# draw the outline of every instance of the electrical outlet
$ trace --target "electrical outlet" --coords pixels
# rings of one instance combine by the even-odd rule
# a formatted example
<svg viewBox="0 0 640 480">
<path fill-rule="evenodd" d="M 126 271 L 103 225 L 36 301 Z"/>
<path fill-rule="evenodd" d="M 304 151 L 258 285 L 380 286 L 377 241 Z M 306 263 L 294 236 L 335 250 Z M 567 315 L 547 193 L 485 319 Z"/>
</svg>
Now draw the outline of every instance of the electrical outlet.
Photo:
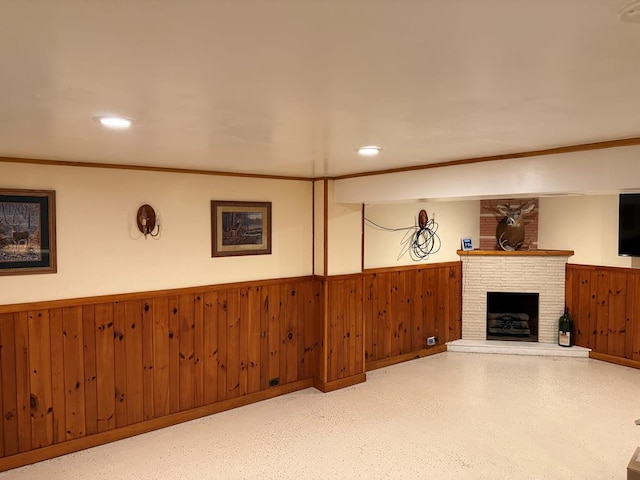
<svg viewBox="0 0 640 480">
<path fill-rule="evenodd" d="M 269 380 L 269 386 L 271 387 L 279 385 L 280 380 L 279 377 L 276 377 Z"/>
<path fill-rule="evenodd" d="M 427 345 L 430 346 L 435 345 L 436 341 L 436 337 L 434 336 L 432 336 L 427 338 Z"/>
</svg>

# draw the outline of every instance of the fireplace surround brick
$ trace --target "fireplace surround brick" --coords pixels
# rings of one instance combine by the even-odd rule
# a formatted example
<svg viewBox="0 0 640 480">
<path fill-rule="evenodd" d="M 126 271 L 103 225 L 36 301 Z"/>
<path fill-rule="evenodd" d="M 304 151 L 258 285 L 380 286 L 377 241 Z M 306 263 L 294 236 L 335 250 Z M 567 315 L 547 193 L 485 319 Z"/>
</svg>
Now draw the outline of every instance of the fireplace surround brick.
<svg viewBox="0 0 640 480">
<path fill-rule="evenodd" d="M 564 311 L 565 301 L 565 271 L 568 258 L 574 253 L 570 251 L 540 250 L 516 252 L 484 251 L 477 250 L 469 252 L 458 251 L 462 264 L 462 340 L 486 340 L 487 292 L 506 292 L 539 293 L 539 326 L 538 339 L 540 343 L 557 343 L 557 331 L 558 320 Z"/>
</svg>

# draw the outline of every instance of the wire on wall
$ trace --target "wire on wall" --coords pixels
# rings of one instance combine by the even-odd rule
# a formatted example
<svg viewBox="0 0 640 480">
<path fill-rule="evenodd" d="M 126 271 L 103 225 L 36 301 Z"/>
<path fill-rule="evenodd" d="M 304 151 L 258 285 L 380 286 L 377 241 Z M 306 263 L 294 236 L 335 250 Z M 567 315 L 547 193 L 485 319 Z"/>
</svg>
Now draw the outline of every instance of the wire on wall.
<svg viewBox="0 0 640 480">
<path fill-rule="evenodd" d="M 419 214 L 415 225 L 405 227 L 391 228 L 382 226 L 365 217 L 365 220 L 369 226 L 378 230 L 391 232 L 406 231 L 401 241 L 401 249 L 397 259 L 399 259 L 408 253 L 411 259 L 415 261 L 425 260 L 431 255 L 437 253 L 441 247 L 441 241 L 436 232 L 439 226 L 434 217 L 429 218 L 425 210 L 421 210 Z"/>
</svg>

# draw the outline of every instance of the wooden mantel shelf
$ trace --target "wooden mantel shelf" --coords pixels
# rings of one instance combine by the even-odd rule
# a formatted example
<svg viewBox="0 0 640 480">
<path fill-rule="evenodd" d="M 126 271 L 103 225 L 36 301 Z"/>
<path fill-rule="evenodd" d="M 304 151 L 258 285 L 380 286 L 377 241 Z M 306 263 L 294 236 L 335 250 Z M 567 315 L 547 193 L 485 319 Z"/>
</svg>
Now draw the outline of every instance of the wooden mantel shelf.
<svg viewBox="0 0 640 480">
<path fill-rule="evenodd" d="M 530 250 L 514 251 L 492 250 L 457 250 L 457 254 L 460 256 L 556 256 L 569 257 L 574 255 L 574 251 L 568 250 Z"/>
</svg>

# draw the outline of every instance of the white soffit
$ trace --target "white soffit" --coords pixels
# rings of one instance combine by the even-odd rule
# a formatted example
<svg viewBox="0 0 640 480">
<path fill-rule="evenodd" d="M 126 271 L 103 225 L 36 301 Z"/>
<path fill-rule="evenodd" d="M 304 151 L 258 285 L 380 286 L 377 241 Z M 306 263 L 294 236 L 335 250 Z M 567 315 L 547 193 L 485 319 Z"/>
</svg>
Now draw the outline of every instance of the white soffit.
<svg viewBox="0 0 640 480">
<path fill-rule="evenodd" d="M 572 195 L 581 194 L 603 194 L 640 189 L 640 146 L 626 147 L 496 161 L 379 175 L 350 178 L 335 181 L 333 201 L 337 203 L 374 203 L 422 198 L 431 200 L 444 199 L 459 199 L 540 196 L 555 196 L 567 192 Z"/>
</svg>

